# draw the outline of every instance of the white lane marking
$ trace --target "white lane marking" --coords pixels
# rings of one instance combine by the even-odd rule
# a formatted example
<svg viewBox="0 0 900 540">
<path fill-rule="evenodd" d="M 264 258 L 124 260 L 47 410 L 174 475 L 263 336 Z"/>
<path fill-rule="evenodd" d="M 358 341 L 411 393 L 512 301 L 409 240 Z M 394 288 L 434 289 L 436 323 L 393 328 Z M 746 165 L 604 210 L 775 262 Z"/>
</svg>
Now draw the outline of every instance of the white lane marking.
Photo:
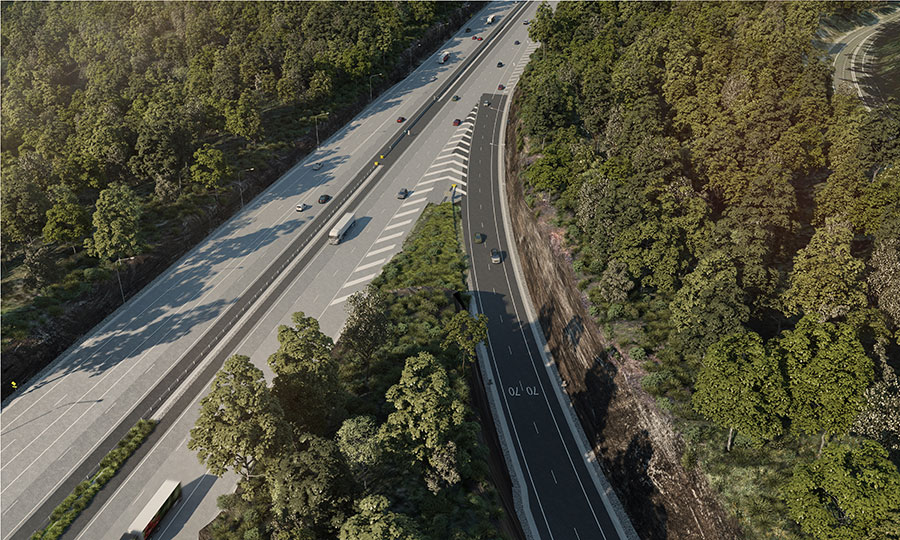
<svg viewBox="0 0 900 540">
<path fill-rule="evenodd" d="M 467 195 L 465 191 L 459 188 L 457 188 L 456 191 L 460 194 L 464 196 Z"/>
<path fill-rule="evenodd" d="M 421 177 L 424 178 L 441 174 L 448 172 L 452 172 L 454 173 L 461 174 L 464 172 L 453 168 L 447 167 L 442 169 L 434 171 L 428 172 Z"/>
<path fill-rule="evenodd" d="M 580 535 L 578 533 L 577 529 L 573 527 L 573 530 L 575 534 L 576 538 L 576 540 L 580 540 Z"/>
<path fill-rule="evenodd" d="M 9 504 L 5 510 L 4 509 L 3 514 L 7 513 L 13 506 L 19 502 L 19 498 L 12 502 L 14 503 Z"/>
<path fill-rule="evenodd" d="M 453 176 L 448 175 L 443 177 L 442 177 L 420 182 L 420 183 L 416 185 L 422 185 L 440 182 L 445 181 L 455 181 L 459 182 L 457 178 Z"/>
<path fill-rule="evenodd" d="M 558 482 L 556 478 L 553 470 L 551 468 L 550 471 L 554 481 L 554 483 L 558 485 Z"/>
<path fill-rule="evenodd" d="M 16 442 L 17 439 L 11 439 L 6 445 L 0 449 L 0 453 L 2 453 L 3 449 L 8 449 L 12 444 Z"/>
<path fill-rule="evenodd" d="M 411 223 L 412 223 L 412 219 L 408 219 L 388 226 L 384 228 L 384 231 L 397 228 L 402 227 Z"/>
<path fill-rule="evenodd" d="M 393 234 L 377 239 L 374 243 L 378 243 L 396 238 L 397 238 L 405 234 L 404 232 L 401 232 Z"/>
<path fill-rule="evenodd" d="M 454 155 L 447 158 L 443 158 L 442 162 L 436 160 L 430 167 L 436 167 L 445 165 L 450 164 L 456 164 L 465 167 L 467 160 L 458 155 Z"/>
<path fill-rule="evenodd" d="M 378 275 L 378 273 L 373 273 L 358 279 L 346 283 L 340 288 L 345 288 L 360 284 L 369 281 Z"/>
<path fill-rule="evenodd" d="M 368 257 L 394 249 L 396 246 L 396 244 L 391 244 L 391 245 L 381 248 L 377 250 L 371 251 L 365 256 Z"/>
<path fill-rule="evenodd" d="M 533 420 L 533 425 L 536 433 L 539 434 L 539 432 L 538 427 L 537 427 L 535 422 Z"/>
<path fill-rule="evenodd" d="M 354 272 L 358 272 L 378 265 L 383 263 L 388 259 L 384 258 L 382 258 L 367 264 L 359 266 L 354 270 Z"/>
<path fill-rule="evenodd" d="M 347 300 L 352 294 L 348 295 L 346 295 L 335 299 L 330 302 L 329 307 L 343 302 Z"/>
<path fill-rule="evenodd" d="M 421 210 L 417 209 L 412 209 L 402 212 L 398 213 L 393 216 L 395 218 L 401 217 L 412 214 L 418 213 Z"/>
<path fill-rule="evenodd" d="M 414 199 L 409 201 L 401 205 L 401 207 L 404 207 L 419 204 L 428 201 L 427 197 L 422 197 L 424 198 Z"/>
<path fill-rule="evenodd" d="M 55 403 L 53 407 L 55 407 L 59 405 L 67 396 L 67 394 L 66 394 Z"/>
<path fill-rule="evenodd" d="M 420 189 L 416 189 L 413 191 L 413 195 L 416 195 L 429 192 L 433 190 L 433 188 L 418 188 Z"/>
</svg>

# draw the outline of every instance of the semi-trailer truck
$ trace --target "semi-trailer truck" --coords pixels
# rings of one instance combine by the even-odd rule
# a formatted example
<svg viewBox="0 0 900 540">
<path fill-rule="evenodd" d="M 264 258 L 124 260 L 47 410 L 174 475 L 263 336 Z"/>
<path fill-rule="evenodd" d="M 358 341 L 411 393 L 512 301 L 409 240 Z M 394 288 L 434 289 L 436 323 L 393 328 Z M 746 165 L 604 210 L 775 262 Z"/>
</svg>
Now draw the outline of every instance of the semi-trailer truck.
<svg viewBox="0 0 900 540">
<path fill-rule="evenodd" d="M 345 213 L 331 230 L 329 237 L 331 244 L 339 244 L 343 239 L 347 232 L 352 228 L 355 223 L 355 219 L 353 213 Z"/>
</svg>

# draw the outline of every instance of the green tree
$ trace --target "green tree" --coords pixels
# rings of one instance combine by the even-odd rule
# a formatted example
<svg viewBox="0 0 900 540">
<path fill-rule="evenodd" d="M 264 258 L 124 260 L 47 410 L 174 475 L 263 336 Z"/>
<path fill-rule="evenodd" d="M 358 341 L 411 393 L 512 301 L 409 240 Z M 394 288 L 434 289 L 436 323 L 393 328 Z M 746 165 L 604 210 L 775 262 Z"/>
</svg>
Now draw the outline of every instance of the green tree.
<svg viewBox="0 0 900 540">
<path fill-rule="evenodd" d="M 868 277 L 868 283 L 877 301 L 878 306 L 888 317 L 895 327 L 900 327 L 900 238 L 885 238 L 876 242 L 875 249 L 870 258 L 869 262 L 872 267 L 872 271 Z"/>
<path fill-rule="evenodd" d="M 684 335 L 703 350 L 718 339 L 740 330 L 749 319 L 750 312 L 744 301 L 744 293 L 737 282 L 738 270 L 732 260 L 722 251 L 716 251 L 701 259 L 694 270 L 684 278 L 684 284 L 676 293 L 671 303 L 671 320 L 675 329 Z"/>
<path fill-rule="evenodd" d="M 375 480 L 376 470 L 383 454 L 383 449 L 381 441 L 378 437 L 378 427 L 373 418 L 360 416 L 345 420 L 341 427 L 336 433 L 335 440 L 357 482 L 361 484 L 365 493 L 370 483 Z"/>
<path fill-rule="evenodd" d="M 59 268 L 57 264 L 57 258 L 50 247 L 38 240 L 36 240 L 24 246 L 24 251 L 23 266 L 25 270 L 25 275 L 23 279 L 23 284 L 27 289 L 34 290 L 40 290 L 54 282 L 59 276 Z"/>
<path fill-rule="evenodd" d="M 85 247 L 90 255 L 106 260 L 117 259 L 135 254 L 141 249 L 140 234 L 140 219 L 142 211 L 142 206 L 138 197 L 129 187 L 123 184 L 114 183 L 107 188 L 100 192 L 92 219 L 94 230 L 92 237 L 85 239 Z"/>
<path fill-rule="evenodd" d="M 341 526 L 339 540 L 425 540 L 425 536 L 418 531 L 414 521 L 402 514 L 389 511 L 390 501 L 382 495 L 371 495 L 357 502 L 358 513 L 352 516 Z"/>
<path fill-rule="evenodd" d="M 289 432 L 280 407 L 266 386 L 263 373 L 251 363 L 247 356 L 232 355 L 216 375 L 209 393 L 200 401 L 200 415 L 190 432 L 189 449 L 198 453 L 199 460 L 213 475 L 222 476 L 229 469 L 233 469 L 246 481 L 250 479 L 257 463 L 264 459 L 273 457 L 288 446 Z"/>
<path fill-rule="evenodd" d="M 365 384 L 369 385 L 369 371 L 377 351 L 385 341 L 385 336 L 388 332 L 390 322 L 387 295 L 370 285 L 366 290 L 355 293 L 348 298 L 346 303 L 347 317 L 341 336 L 341 341 L 358 359 L 364 365 L 365 373 Z"/>
<path fill-rule="evenodd" d="M 900 474 L 894 464 L 887 459 L 887 452 L 875 442 L 862 440 L 857 448 L 833 443 L 813 462 L 796 466 L 792 477 L 783 490 L 790 517 L 796 521 L 804 532 L 817 539 L 828 540 L 875 540 L 900 538 Z"/>
<path fill-rule="evenodd" d="M 797 253 L 790 277 L 790 288 L 784 293 L 784 302 L 789 314 L 810 314 L 816 316 L 820 322 L 843 316 L 867 305 L 865 281 L 863 279 L 864 263 L 853 256 L 850 252 L 850 246 L 854 233 L 846 223 L 833 219 L 828 219 L 824 227 L 817 229 L 808 245 Z"/>
<path fill-rule="evenodd" d="M 236 103 L 225 106 L 225 129 L 232 134 L 251 140 L 256 140 L 262 133 L 262 123 L 257 100 L 252 91 L 248 89 L 243 92 Z"/>
<path fill-rule="evenodd" d="M 225 159 L 224 153 L 220 150 L 213 148 L 210 144 L 206 144 L 194 153 L 194 163 L 190 166 L 191 180 L 205 187 L 210 190 L 216 191 L 222 187 L 222 181 L 226 178 L 231 175 L 231 169 L 228 165 Z"/>
<path fill-rule="evenodd" d="M 39 186 L 22 173 L 15 167 L 10 167 L 10 171 L 4 171 L 4 176 L 2 184 L 2 197 L 3 203 L 0 207 L 0 217 L 3 236 L 8 239 L 6 242 L 26 243 L 41 236 L 42 229 L 45 223 L 47 211 L 50 207 L 50 203 L 46 195 Z"/>
<path fill-rule="evenodd" d="M 454 346 L 460 351 L 461 360 L 471 362 L 476 359 L 477 345 L 487 339 L 487 318 L 484 314 L 480 314 L 476 317 L 472 317 L 468 311 L 458 311 L 446 324 L 446 335 L 441 344 L 442 349 L 446 350 Z"/>
<path fill-rule="evenodd" d="M 886 362 L 884 358 L 880 358 L 880 378 L 866 390 L 865 395 L 866 406 L 855 420 L 853 424 L 852 431 L 866 436 L 878 442 L 895 456 L 900 457 L 900 379 L 891 366 Z"/>
<path fill-rule="evenodd" d="M 333 344 L 331 338 L 323 334 L 316 319 L 305 316 L 302 311 L 293 314 L 294 328 L 283 325 L 278 328 L 279 349 L 269 357 L 268 362 L 276 375 L 273 385 L 272 392 L 281 405 L 287 420 L 291 422 L 299 432 L 309 432 L 324 436 L 336 428 L 343 416 L 344 393 L 339 379 L 337 363 L 331 355 Z"/>
<path fill-rule="evenodd" d="M 819 323 L 814 316 L 806 315 L 796 326 L 794 330 L 783 332 L 777 343 L 775 353 L 784 364 L 788 376 L 791 401 L 789 413 L 793 429 L 811 435 L 817 433 L 822 433 L 820 451 L 828 437 L 846 433 L 851 424 L 864 406 L 864 393 L 873 380 L 874 374 L 873 362 L 866 354 L 850 324 Z"/>
<path fill-rule="evenodd" d="M 731 450 L 734 429 L 758 442 L 767 441 L 779 436 L 783 433 L 782 418 L 787 411 L 789 402 L 787 390 L 776 359 L 768 354 L 760 337 L 755 332 L 740 332 L 724 337 L 710 347 L 703 359 L 703 363 L 695 384 L 695 392 L 692 398 L 694 409 L 721 427 L 730 429 L 726 449 Z"/>
<path fill-rule="evenodd" d="M 64 185 L 55 186 L 53 198 L 55 203 L 46 213 L 46 221 L 42 233 L 44 241 L 48 243 L 71 244 L 74 255 L 76 252 L 75 245 L 81 242 L 88 233 L 88 229 L 90 222 L 88 213 L 78 201 L 71 189 Z"/>
<path fill-rule="evenodd" d="M 272 503 L 272 508 L 280 529 L 291 531 L 313 531 L 316 538 L 333 537 L 345 519 L 350 506 L 352 489 L 346 465 L 333 442 L 322 438 L 307 435 L 302 438 L 303 449 L 267 462 L 265 475 Z"/>
<path fill-rule="evenodd" d="M 460 479 L 459 468 L 468 467 L 469 457 L 458 451 L 454 441 L 467 436 L 472 427 L 466 420 L 467 410 L 446 371 L 432 355 L 424 352 L 407 359 L 399 382 L 388 390 L 385 397 L 395 410 L 391 412 L 382 428 L 383 436 L 400 445 L 402 452 L 411 456 L 415 462 L 424 468 L 426 478 L 433 478 L 436 474 L 439 480 L 428 482 L 436 493 L 441 487 L 457 483 Z"/>
</svg>

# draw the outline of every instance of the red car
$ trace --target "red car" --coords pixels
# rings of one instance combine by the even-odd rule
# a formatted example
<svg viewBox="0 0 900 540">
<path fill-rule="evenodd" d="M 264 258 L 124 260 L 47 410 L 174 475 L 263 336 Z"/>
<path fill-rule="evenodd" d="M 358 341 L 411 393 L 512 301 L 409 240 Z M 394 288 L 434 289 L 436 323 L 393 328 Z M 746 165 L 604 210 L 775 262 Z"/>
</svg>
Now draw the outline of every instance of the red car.
<svg viewBox="0 0 900 540">
<path fill-rule="evenodd" d="M 479 38 L 478 36 L 474 35 L 472 36 L 472 40 L 478 40 Z"/>
<path fill-rule="evenodd" d="M 398 116 L 397 123 L 401 123 L 405 121 L 406 120 L 405 117 L 401 117 L 403 116 L 399 117 Z"/>
<path fill-rule="evenodd" d="M 498 86 L 498 90 L 502 91 L 503 89 L 504 91 L 505 87 L 503 84 L 499 84 Z"/>
<path fill-rule="evenodd" d="M 460 126 L 461 122 L 461 120 L 459 119 L 454 119 L 453 124 L 451 125 L 455 126 L 453 127 Z"/>
<path fill-rule="evenodd" d="M 477 39 L 478 41 L 482 41 L 483 39 L 482 37 L 478 37 Z"/>
</svg>

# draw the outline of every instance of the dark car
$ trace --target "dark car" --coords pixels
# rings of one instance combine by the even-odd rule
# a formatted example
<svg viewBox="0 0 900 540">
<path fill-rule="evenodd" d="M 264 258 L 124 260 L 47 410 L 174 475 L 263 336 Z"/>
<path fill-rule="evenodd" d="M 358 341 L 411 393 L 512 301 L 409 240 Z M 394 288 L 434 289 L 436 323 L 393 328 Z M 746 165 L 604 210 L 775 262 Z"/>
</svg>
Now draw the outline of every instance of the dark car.
<svg viewBox="0 0 900 540">
<path fill-rule="evenodd" d="M 457 95 L 455 95 L 450 99 L 453 101 L 459 101 L 460 99 L 461 98 Z"/>
<path fill-rule="evenodd" d="M 409 190 L 405 188 L 403 188 L 398 192 L 397 197 L 399 199 L 406 199 L 409 195 Z"/>
<path fill-rule="evenodd" d="M 461 120 L 459 119 L 454 119 L 452 124 L 454 127 L 462 125 L 461 124 Z"/>
<path fill-rule="evenodd" d="M 517 39 L 514 43 L 515 45 L 519 45 L 520 43 L 519 39 L 518 41 Z"/>
<path fill-rule="evenodd" d="M 504 91 L 505 87 L 503 84 L 499 84 L 498 86 L 498 90 L 502 91 L 503 89 Z"/>
<path fill-rule="evenodd" d="M 523 25 L 528 25 L 530 21 L 526 19 L 526 20 L 523 21 Z"/>
<path fill-rule="evenodd" d="M 471 28 L 469 27 L 468 26 L 465 30 L 465 33 L 469 33 L 471 32 Z"/>
<path fill-rule="evenodd" d="M 475 233 L 474 235 L 474 239 L 475 243 L 482 244 L 486 239 L 486 235 L 482 233 Z"/>
<path fill-rule="evenodd" d="M 330 195 L 324 194 L 318 198 L 318 202 L 321 204 L 327 203 L 330 199 Z"/>
<path fill-rule="evenodd" d="M 502 62 L 498 62 L 497 65 L 498 68 L 502 68 L 503 67 L 503 63 Z"/>
<path fill-rule="evenodd" d="M 500 251 L 492 247 L 491 252 L 491 262 L 495 264 L 499 264 L 500 263 L 502 259 Z"/>
<path fill-rule="evenodd" d="M 397 123 L 401 123 L 405 121 L 406 119 L 407 118 L 400 116 L 402 117 L 398 117 L 397 122 Z"/>
</svg>

